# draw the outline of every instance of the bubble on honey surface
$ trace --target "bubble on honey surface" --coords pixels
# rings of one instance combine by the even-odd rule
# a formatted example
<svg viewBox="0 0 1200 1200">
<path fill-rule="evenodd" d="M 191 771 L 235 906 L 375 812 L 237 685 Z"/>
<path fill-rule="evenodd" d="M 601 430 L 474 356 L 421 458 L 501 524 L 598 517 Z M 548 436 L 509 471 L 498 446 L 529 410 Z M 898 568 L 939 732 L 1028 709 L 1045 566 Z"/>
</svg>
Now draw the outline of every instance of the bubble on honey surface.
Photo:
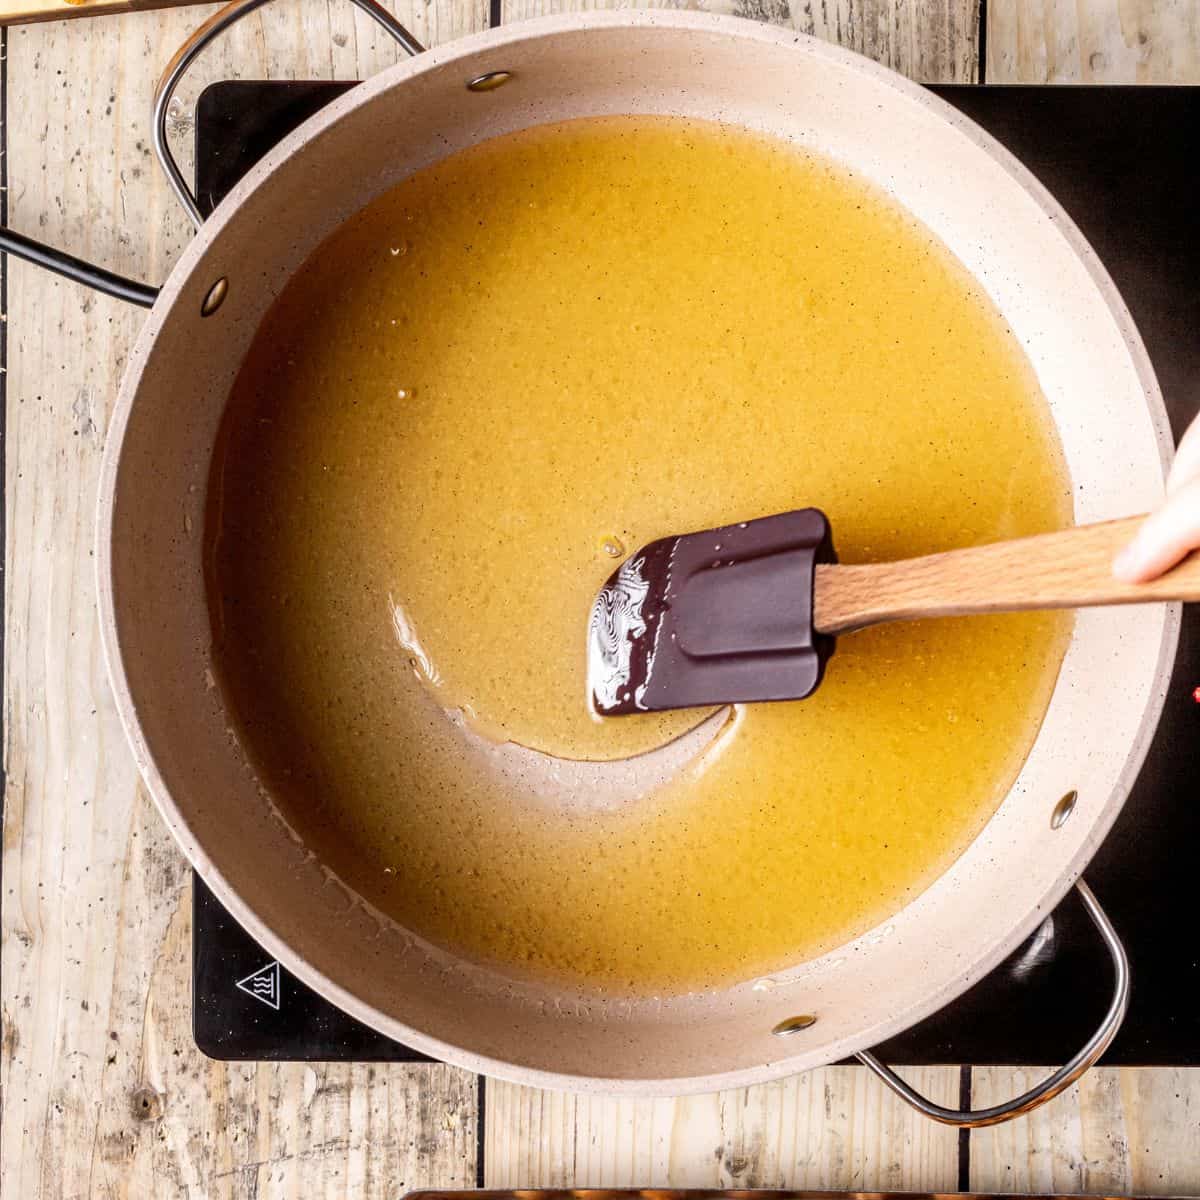
<svg viewBox="0 0 1200 1200">
<path fill-rule="evenodd" d="M 416 394 L 416 389 L 412 387 L 402 387 L 397 390 L 397 400 L 405 401 L 413 399 Z"/>
<path fill-rule="evenodd" d="M 599 546 L 602 553 L 611 558 L 618 558 L 625 554 L 625 547 L 623 541 L 616 536 L 611 534 L 605 536 L 600 539 Z"/>
<path fill-rule="evenodd" d="M 404 256 L 408 253 L 409 247 L 407 241 L 402 241 L 397 245 L 390 247 L 390 252 L 393 257 L 399 257 Z"/>
</svg>

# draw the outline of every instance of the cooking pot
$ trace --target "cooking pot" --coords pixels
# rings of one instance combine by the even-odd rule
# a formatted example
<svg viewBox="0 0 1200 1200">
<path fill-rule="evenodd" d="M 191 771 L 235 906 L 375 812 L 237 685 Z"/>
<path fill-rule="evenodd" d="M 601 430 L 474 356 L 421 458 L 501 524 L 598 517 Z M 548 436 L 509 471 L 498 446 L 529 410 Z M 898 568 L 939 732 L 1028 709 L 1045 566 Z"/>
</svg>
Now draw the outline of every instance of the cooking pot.
<svg viewBox="0 0 1200 1200">
<path fill-rule="evenodd" d="M 1064 212 L 1026 169 L 978 127 L 921 88 L 857 55 L 791 32 L 738 19 L 682 12 L 573 13 L 500 28 L 425 52 L 372 0 L 354 0 L 384 24 L 413 56 L 335 100 L 267 154 L 204 222 L 165 142 L 165 109 L 182 71 L 213 35 L 264 0 L 237 0 L 210 20 L 175 57 L 156 96 L 156 146 L 174 187 L 199 228 L 157 297 L 132 355 L 110 427 L 100 485 L 97 560 L 102 634 L 116 702 L 143 779 L 183 851 L 234 918 L 304 983 L 379 1032 L 455 1065 L 525 1083 L 589 1091 L 677 1094 L 762 1082 L 856 1054 L 891 1087 L 938 1121 L 986 1125 L 1026 1110 L 1068 1086 L 1112 1041 L 1128 1000 L 1128 970 L 1120 944 L 1091 893 L 1078 885 L 1115 968 L 1113 1003 L 1096 1035 L 1047 1081 L 1006 1105 L 974 1113 L 944 1110 L 915 1094 L 867 1049 L 948 1003 L 1014 950 L 1074 884 L 1122 806 L 1154 732 L 1177 639 L 1177 606 L 1081 612 L 1040 732 L 1017 779 L 985 828 L 935 884 L 877 927 L 822 957 L 725 990 L 650 999 L 604 998 L 551 983 L 518 983 L 426 944 L 362 901 L 310 852 L 274 807 L 233 736 L 213 668 L 201 557 L 212 444 L 231 385 L 263 315 L 299 265 L 337 225 L 408 174 L 470 144 L 536 123 L 607 113 L 666 113 L 731 122 L 822 151 L 881 186 L 933 230 L 977 278 L 1023 346 L 1039 378 L 1064 448 L 1080 523 L 1144 512 L 1160 498 L 1171 440 L 1153 371 L 1130 316 L 1098 259 Z"/>
</svg>

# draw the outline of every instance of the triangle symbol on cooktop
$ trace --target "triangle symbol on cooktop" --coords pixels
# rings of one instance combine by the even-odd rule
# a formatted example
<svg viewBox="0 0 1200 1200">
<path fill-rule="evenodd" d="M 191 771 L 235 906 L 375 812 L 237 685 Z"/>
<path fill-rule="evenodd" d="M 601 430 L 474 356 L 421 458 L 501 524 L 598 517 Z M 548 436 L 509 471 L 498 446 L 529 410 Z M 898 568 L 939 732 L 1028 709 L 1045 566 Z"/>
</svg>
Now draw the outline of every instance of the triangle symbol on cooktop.
<svg viewBox="0 0 1200 1200">
<path fill-rule="evenodd" d="M 257 1000 L 276 1010 L 280 1010 L 280 966 L 278 961 L 273 960 L 235 983 L 236 987 Z"/>
</svg>

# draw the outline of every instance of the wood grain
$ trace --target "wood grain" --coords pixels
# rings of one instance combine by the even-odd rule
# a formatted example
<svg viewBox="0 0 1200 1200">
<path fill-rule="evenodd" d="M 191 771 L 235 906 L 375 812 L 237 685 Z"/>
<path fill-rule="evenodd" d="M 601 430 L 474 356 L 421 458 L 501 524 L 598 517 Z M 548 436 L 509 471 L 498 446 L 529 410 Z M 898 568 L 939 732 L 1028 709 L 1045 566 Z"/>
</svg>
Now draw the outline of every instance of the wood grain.
<svg viewBox="0 0 1200 1200">
<path fill-rule="evenodd" d="M 955 1189 L 957 1177 L 957 1133 L 917 1116 L 864 1070 L 854 1067 L 829 1067 L 777 1083 L 705 1096 L 655 1100 L 621 1100 L 567 1095 L 489 1082 L 485 1135 L 485 1184 L 494 1187 L 703 1187 L 708 1188 Z M 959 1071 L 943 1067 L 903 1072 L 912 1082 L 945 1105 L 957 1104 Z"/>
<path fill-rule="evenodd" d="M 986 77 L 989 83 L 1200 83 L 1200 7 L 1195 0 L 988 0 Z"/>
<path fill-rule="evenodd" d="M 1200 1069 L 1101 1068 L 1090 1071 L 1057 1101 L 1019 1121 L 972 1134 L 970 1182 L 972 1189 L 1007 1192 L 1046 1192 L 1194 1196 L 1200 1189 Z M 974 1073 L 974 1103 L 980 1106 L 999 1102 L 1029 1087 L 1046 1072 L 1038 1069 L 977 1068 Z"/>
<path fill-rule="evenodd" d="M 899 0 L 687 0 L 672 0 L 660 6 L 690 8 L 767 21 L 846 46 L 921 82 L 976 82 L 978 59 L 978 0 L 921 0 L 920 4 Z M 503 0 L 504 22 L 578 9 L 647 7 L 651 6 L 620 0 Z"/>
<path fill-rule="evenodd" d="M 417 1185 L 474 1182 L 476 1079 L 446 1066 L 228 1066 L 204 1060 L 191 1042 L 189 982 L 190 908 L 187 870 L 140 790 L 110 699 L 98 643 L 92 568 L 93 518 L 98 462 L 117 381 L 144 314 L 12 261 L 7 268 L 8 387 L 5 718 L 7 781 L 3 843 L 2 947 L 0 951 L 0 1189 L 6 1197 L 389 1197 Z M 191 9 L 8 30 L 8 194 L 11 225 L 123 273 L 157 283 L 187 240 L 188 226 L 151 159 L 149 123 L 151 87 L 164 62 L 207 12 Z M 192 102 L 205 81 L 228 74 L 350 78 L 383 67 L 396 53 L 386 36 L 344 4 L 275 4 L 248 19 L 204 56 L 181 95 L 174 124 L 181 151 L 190 139 Z M 396 9 L 417 35 L 432 42 L 484 24 L 482 5 L 418 3 Z"/>
<path fill-rule="evenodd" d="M 1003 611 L 1059 609 L 1178 600 L 1200 601 L 1200 553 L 1192 554 L 1166 573 L 1147 583 L 1131 584 L 1114 579 L 1111 568 L 1114 557 L 1131 539 L 1145 518 L 1140 516 L 889 563 L 817 566 L 814 587 L 814 623 L 819 631 L 834 634 L 882 622 Z"/>
<path fill-rule="evenodd" d="M 0 966 L 0 1192 L 11 1197 L 394 1197 L 415 1186 L 468 1186 L 475 1176 L 475 1079 L 447 1067 L 215 1065 L 199 1055 L 190 1040 L 188 872 L 138 785 L 111 708 L 97 644 L 91 571 L 92 515 L 98 457 L 117 380 L 142 315 L 20 264 L 9 264 L 5 730 L 8 779 L 4 825 Z M 915 1117 L 858 1068 L 828 1068 L 785 1083 L 715 1096 L 661 1101 L 611 1101 L 488 1084 L 486 1174 L 491 1185 L 602 1183 L 954 1188 L 958 1136 Z M 13 226 L 152 283 L 162 279 L 189 234 L 149 155 L 149 95 L 161 65 L 208 10 L 188 9 L 9 30 L 9 212 Z M 971 1186 L 1199 1193 L 1200 1071 L 1094 1072 L 1052 1106 L 1017 1123 L 972 1135 Z M 989 0 L 989 62 L 994 80 L 1098 79 L 1200 81 L 1195 0 Z M 182 160 L 188 158 L 194 98 L 206 80 L 232 74 L 286 78 L 354 77 L 381 67 L 394 51 L 369 20 L 327 0 L 278 0 L 208 51 L 182 90 L 173 124 Z M 805 0 L 707 0 L 709 4 L 842 42 L 921 80 L 963 81 L 975 78 L 976 0 Z M 485 0 L 405 0 L 394 8 L 419 39 L 431 44 L 484 26 Z M 975 1072 L 976 1105 L 1019 1091 L 1035 1073 L 994 1068 Z M 931 1068 L 910 1076 L 943 1104 L 956 1100 L 957 1071 Z M 507 0 L 506 19 L 551 11 L 543 0 Z"/>
</svg>

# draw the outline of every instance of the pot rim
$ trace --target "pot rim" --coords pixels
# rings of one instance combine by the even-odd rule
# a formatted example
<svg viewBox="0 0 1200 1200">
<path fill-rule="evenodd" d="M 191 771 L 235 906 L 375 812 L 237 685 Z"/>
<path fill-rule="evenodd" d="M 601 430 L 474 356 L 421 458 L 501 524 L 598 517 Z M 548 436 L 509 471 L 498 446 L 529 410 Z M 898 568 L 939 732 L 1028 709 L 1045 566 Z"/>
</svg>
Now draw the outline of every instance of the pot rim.
<svg viewBox="0 0 1200 1200">
<path fill-rule="evenodd" d="M 770 1081 L 850 1056 L 908 1028 L 956 998 L 1018 946 L 1073 885 L 1112 826 L 1143 763 L 1158 724 L 1179 639 L 1181 605 L 1167 605 L 1155 674 L 1157 686 L 1145 709 L 1115 787 L 1076 854 L 1064 864 L 1058 879 L 1001 937 L 974 956 L 968 969 L 919 1001 L 822 1049 L 818 1059 L 810 1051 L 716 1074 L 662 1078 L 616 1078 L 553 1072 L 467 1051 L 413 1029 L 357 997 L 299 955 L 244 900 L 212 860 L 168 791 L 143 732 L 122 659 L 113 586 L 113 521 L 125 435 L 146 361 L 181 292 L 213 241 L 236 214 L 245 197 L 267 181 L 279 163 L 354 110 L 406 80 L 451 63 L 521 42 L 594 29 L 649 28 L 704 32 L 789 47 L 865 75 L 941 118 L 999 165 L 1055 225 L 1088 274 L 1115 322 L 1139 379 L 1165 473 L 1173 453 L 1173 439 L 1161 394 L 1149 357 L 1129 311 L 1098 255 L 1065 211 L 1028 168 L 980 126 L 921 85 L 854 52 L 793 31 L 742 18 L 689 11 L 653 10 L 575 12 L 516 22 L 473 34 L 402 60 L 336 98 L 269 151 L 229 193 L 183 251 L 167 279 L 134 346 L 111 417 L 101 465 L 97 511 L 96 579 L 102 648 L 118 713 L 141 777 L 172 837 L 218 899 L 256 941 L 302 982 L 363 1023 L 404 1044 L 452 1065 L 520 1084 L 591 1093 L 658 1096 L 694 1094 Z"/>
</svg>

